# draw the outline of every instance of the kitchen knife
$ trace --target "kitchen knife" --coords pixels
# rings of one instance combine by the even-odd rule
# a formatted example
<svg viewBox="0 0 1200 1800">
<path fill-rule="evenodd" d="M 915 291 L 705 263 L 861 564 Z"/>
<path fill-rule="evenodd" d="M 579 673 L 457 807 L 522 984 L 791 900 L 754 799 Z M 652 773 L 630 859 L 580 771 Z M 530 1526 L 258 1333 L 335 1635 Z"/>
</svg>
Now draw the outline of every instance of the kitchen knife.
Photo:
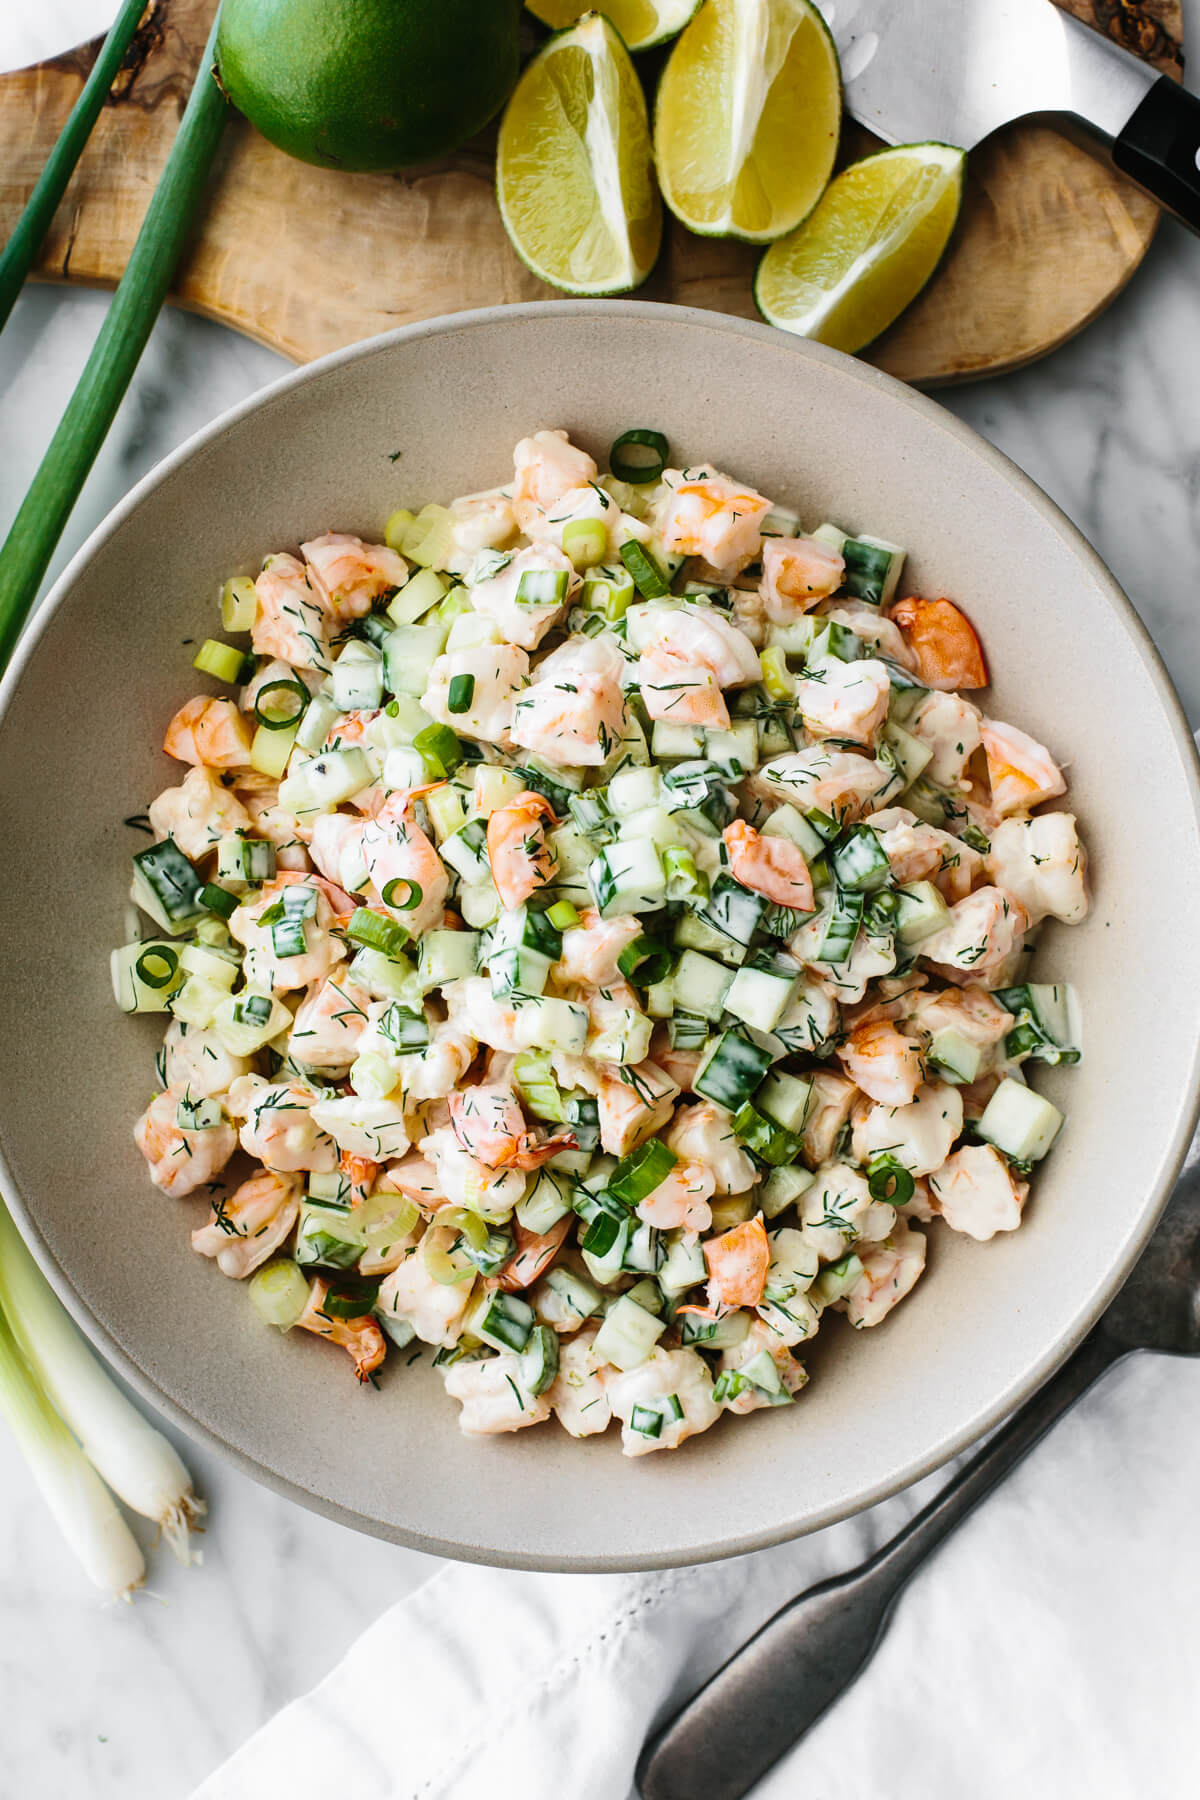
<svg viewBox="0 0 1200 1800">
<path fill-rule="evenodd" d="M 1047 0 L 817 0 L 839 48 L 848 110 L 864 125 L 891 144 L 936 140 L 969 150 L 1003 124 L 1032 115 L 1083 127 L 1118 167 L 1191 228 L 1200 233 L 1200 99 Z"/>
</svg>

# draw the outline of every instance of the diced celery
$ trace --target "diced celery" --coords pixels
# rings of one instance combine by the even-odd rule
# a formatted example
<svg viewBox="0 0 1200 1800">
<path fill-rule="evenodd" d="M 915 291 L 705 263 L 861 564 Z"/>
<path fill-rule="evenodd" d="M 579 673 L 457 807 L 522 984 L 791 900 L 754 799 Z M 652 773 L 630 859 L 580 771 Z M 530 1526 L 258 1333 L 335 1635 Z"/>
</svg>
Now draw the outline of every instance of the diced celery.
<svg viewBox="0 0 1200 1800">
<path fill-rule="evenodd" d="M 526 787 L 520 776 L 510 769 L 488 764 L 476 764 L 474 771 L 474 809 L 480 816 L 487 818 L 495 811 L 511 802 Z"/>
<path fill-rule="evenodd" d="M 470 815 L 471 803 L 471 791 L 455 783 L 447 782 L 436 788 L 423 798 L 439 845 L 456 832 L 466 823 Z"/>
<path fill-rule="evenodd" d="M 236 683 L 239 679 L 245 655 L 240 649 L 213 639 L 206 639 L 193 659 L 193 667 L 225 683 Z"/>
<path fill-rule="evenodd" d="M 433 569 L 426 567 L 418 570 L 403 587 L 398 590 L 387 607 L 387 615 L 396 626 L 414 623 L 442 600 L 446 593 L 447 585 Z"/>
<path fill-rule="evenodd" d="M 343 716 L 340 708 L 327 695 L 319 694 L 312 699 L 303 714 L 294 736 L 294 744 L 300 749 L 314 755 L 322 748 L 332 728 Z"/>
<path fill-rule="evenodd" d="M 234 577 L 224 582 L 220 595 L 220 611 L 223 630 L 234 632 L 248 632 L 252 630 L 257 614 L 257 595 L 254 582 L 250 577 Z"/>
<path fill-rule="evenodd" d="M 453 518 L 448 509 L 439 505 L 430 504 L 422 507 L 410 526 L 406 529 L 401 546 L 403 556 L 425 568 L 444 569 L 454 551 Z"/>
<path fill-rule="evenodd" d="M 283 776 L 296 741 L 298 726 L 271 729 L 261 723 L 256 730 L 251 744 L 250 759 L 251 767 L 259 773 L 277 779 Z"/>
<path fill-rule="evenodd" d="M 405 537 L 415 523 L 415 518 L 410 510 L 401 508 L 395 511 L 390 515 L 386 523 L 384 537 L 386 545 L 399 553 L 403 551 Z"/>
</svg>

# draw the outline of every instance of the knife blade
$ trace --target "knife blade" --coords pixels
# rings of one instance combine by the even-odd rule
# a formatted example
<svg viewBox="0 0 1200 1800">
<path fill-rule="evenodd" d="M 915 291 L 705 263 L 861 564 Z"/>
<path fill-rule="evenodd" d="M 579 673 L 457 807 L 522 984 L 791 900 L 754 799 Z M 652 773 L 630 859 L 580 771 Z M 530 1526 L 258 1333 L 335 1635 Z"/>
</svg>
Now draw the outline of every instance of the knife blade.
<svg viewBox="0 0 1200 1800">
<path fill-rule="evenodd" d="M 969 150 L 1005 123 L 1039 115 L 1082 126 L 1115 163 L 1194 230 L 1200 229 L 1200 103 L 1177 84 L 1047 0 L 816 0 L 839 48 L 847 109 L 863 124 L 890 144 L 937 140 Z"/>
</svg>

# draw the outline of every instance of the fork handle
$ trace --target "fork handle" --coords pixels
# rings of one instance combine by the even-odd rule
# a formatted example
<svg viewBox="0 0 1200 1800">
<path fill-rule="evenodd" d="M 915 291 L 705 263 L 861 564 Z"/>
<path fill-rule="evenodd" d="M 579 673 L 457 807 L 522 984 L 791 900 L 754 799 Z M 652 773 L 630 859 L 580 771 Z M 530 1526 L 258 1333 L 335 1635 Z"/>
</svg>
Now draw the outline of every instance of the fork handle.
<svg viewBox="0 0 1200 1800">
<path fill-rule="evenodd" d="M 895 1537 L 860 1567 L 812 1587 L 773 1616 L 647 1745 L 638 1764 L 637 1785 L 643 1800 L 740 1800 L 853 1682 L 872 1655 L 892 1607 L 909 1578 L 971 1510 L 1019 1463 L 1063 1413 L 1125 1352 L 1094 1329 L 1068 1361 Z"/>
</svg>

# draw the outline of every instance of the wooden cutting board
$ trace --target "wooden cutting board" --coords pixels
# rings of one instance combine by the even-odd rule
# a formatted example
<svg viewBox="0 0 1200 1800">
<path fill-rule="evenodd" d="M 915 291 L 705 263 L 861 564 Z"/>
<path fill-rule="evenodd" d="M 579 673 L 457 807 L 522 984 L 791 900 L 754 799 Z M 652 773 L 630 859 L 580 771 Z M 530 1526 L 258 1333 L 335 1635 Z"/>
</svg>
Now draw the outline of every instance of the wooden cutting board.
<svg viewBox="0 0 1200 1800">
<path fill-rule="evenodd" d="M 408 321 L 483 305 L 553 296 L 510 251 L 492 191 L 492 133 L 443 162 L 394 176 L 338 175 L 287 159 L 235 115 L 226 130 L 201 225 L 178 273 L 174 298 L 302 362 Z M 1024 123 L 1002 132 L 972 156 L 962 220 L 947 259 L 930 287 L 870 353 L 870 360 L 907 381 L 929 387 L 1014 369 L 1048 352 L 1086 324 L 1117 294 L 1141 261 L 1158 222 L 1156 205 L 1103 163 L 1046 127 Z M 166 155 L 197 67 L 217 0 L 151 0 L 140 32 L 68 190 L 37 269 L 40 278 L 108 287 L 118 280 Z M 0 238 L 10 232 L 93 61 L 96 46 L 0 79 Z M 669 220 L 662 259 L 642 295 L 754 317 L 750 283 L 758 252 L 744 245 L 694 237 Z M 1180 0 L 1062 0 L 1080 16 L 1178 78 L 1182 66 Z M 854 126 L 847 133 L 847 159 L 876 146 Z"/>
</svg>

